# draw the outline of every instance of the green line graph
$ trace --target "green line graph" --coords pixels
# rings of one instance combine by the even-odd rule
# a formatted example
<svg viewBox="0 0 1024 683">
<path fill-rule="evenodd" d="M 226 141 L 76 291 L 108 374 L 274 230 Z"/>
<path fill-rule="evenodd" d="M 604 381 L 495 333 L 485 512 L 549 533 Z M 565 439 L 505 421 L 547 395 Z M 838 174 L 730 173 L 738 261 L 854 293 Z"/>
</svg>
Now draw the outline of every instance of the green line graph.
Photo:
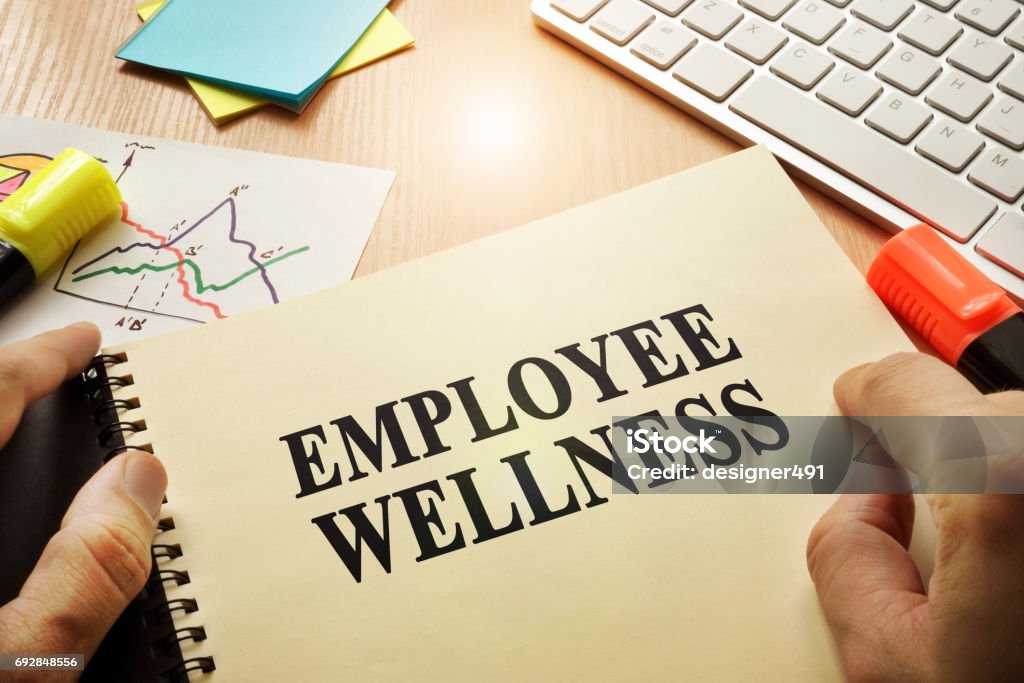
<svg viewBox="0 0 1024 683">
<path fill-rule="evenodd" d="M 71 282 L 77 282 L 108 274 L 121 275 L 134 275 L 146 270 L 153 272 L 164 272 L 184 265 L 190 268 L 195 278 L 197 294 L 207 291 L 220 292 L 229 289 L 251 276 L 259 272 L 259 268 L 253 268 L 222 284 L 204 284 L 200 268 L 190 259 L 183 259 L 171 263 L 159 265 L 145 264 L 135 267 L 120 267 L 114 266 L 84 273 L 73 278 Z M 309 250 L 310 246 L 304 246 L 285 253 L 263 262 L 261 267 L 266 268 L 281 261 Z"/>
</svg>

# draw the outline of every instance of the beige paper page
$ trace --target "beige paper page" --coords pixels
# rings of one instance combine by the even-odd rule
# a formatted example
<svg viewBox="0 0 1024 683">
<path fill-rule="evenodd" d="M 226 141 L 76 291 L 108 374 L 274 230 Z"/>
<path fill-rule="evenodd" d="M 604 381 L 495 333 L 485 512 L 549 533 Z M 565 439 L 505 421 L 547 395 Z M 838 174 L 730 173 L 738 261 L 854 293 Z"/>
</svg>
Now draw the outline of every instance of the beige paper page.
<svg viewBox="0 0 1024 683">
<path fill-rule="evenodd" d="M 188 570 L 193 580 L 169 596 L 197 598 L 200 610 L 177 625 L 205 624 L 209 640 L 184 646 L 186 656 L 213 655 L 217 666 L 209 681 L 296 680 L 836 680 L 840 671 L 803 562 L 807 533 L 831 500 L 824 496 L 667 496 L 611 494 L 611 480 L 584 461 L 577 470 L 557 441 L 572 437 L 609 456 L 593 431 L 615 417 L 654 411 L 673 414 L 678 401 L 702 396 L 721 414 L 724 388 L 749 381 L 759 397 L 734 389 L 731 398 L 783 415 L 832 414 L 832 378 L 851 366 L 911 347 L 768 152 L 756 148 L 604 200 L 269 310 L 125 347 L 129 361 L 114 374 L 130 373 L 142 407 L 124 419 L 145 418 L 148 428 L 132 441 L 151 444 L 170 472 L 167 513 L 178 525 L 159 542 L 180 543 L 185 555 L 166 566 Z M 596 360 L 599 336 L 651 320 L 661 336 L 640 332 L 633 338 L 656 345 L 669 362 L 652 364 L 666 374 L 680 357 L 689 374 L 645 388 L 645 377 L 618 335 L 605 339 L 609 375 L 623 395 L 601 402 L 599 385 L 555 350 L 574 345 Z M 388 511 L 390 574 L 363 541 L 359 583 L 313 520 L 362 504 L 366 519 L 381 530 L 383 509 Z M 394 441 L 384 438 L 381 473 L 352 445 L 363 477 L 356 479 L 336 420 L 350 416 L 375 439 L 374 408 L 391 403 L 414 461 L 395 467 Z M 703 348 L 720 358 L 733 342 L 743 357 L 697 371 L 697 358 L 662 316 L 701 304 L 713 320 L 693 314 L 717 340 Z M 306 450 L 315 442 L 325 472 L 307 465 L 307 474 L 321 486 L 337 467 L 342 484 L 300 497 L 299 470 L 283 437 L 319 425 L 326 439 L 302 438 Z M 450 400 L 451 415 L 437 425 L 437 439 L 451 450 L 430 456 L 407 398 L 430 389 Z M 393 493 L 431 482 L 443 493 L 404 494 L 444 524 L 429 526 L 433 545 L 466 546 L 423 560 L 406 507 Z M 490 427 L 504 426 L 509 407 L 520 428 L 479 441 L 452 384 L 467 378 Z M 522 529 L 483 541 L 454 475 L 467 471 L 494 530 L 521 521 Z M 526 463 L 552 514 L 575 500 L 580 510 L 541 523 L 511 462 Z M 553 420 L 531 417 L 509 393 L 509 368 L 527 357 L 540 358 L 521 373 L 535 413 L 566 411 Z M 572 389 L 567 407 L 542 373 L 543 360 L 555 367 Z M 334 516 L 337 531 L 354 543 L 354 529 L 344 515 Z"/>
</svg>

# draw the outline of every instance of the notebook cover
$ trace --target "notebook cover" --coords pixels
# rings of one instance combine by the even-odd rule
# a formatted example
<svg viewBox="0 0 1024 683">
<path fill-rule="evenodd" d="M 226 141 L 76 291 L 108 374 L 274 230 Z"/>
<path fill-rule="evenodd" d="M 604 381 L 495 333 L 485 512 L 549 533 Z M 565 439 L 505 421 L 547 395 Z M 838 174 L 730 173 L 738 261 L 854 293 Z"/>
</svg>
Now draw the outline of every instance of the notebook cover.
<svg viewBox="0 0 1024 683">
<path fill-rule="evenodd" d="M 102 466 L 104 456 L 124 442 L 117 437 L 103 448 L 97 441 L 98 430 L 115 416 L 111 413 L 100 414 L 98 423 L 92 416 L 98 400 L 110 400 L 109 391 L 103 390 L 101 368 L 99 392 L 94 398 L 87 390 L 84 380 L 69 381 L 52 394 L 28 407 L 15 433 L 0 453 L 0 535 L 0 548 L 4 548 L 4 571 L 0 573 L 0 604 L 5 604 L 16 597 L 49 540 L 58 531 L 63 516 L 80 487 Z M 140 683 L 157 682 L 162 672 L 172 670 L 183 659 L 175 641 L 153 650 L 152 644 L 168 633 L 171 623 L 154 621 L 147 617 L 167 599 L 160 582 L 151 581 L 137 599 L 130 604 L 103 641 L 82 675 L 82 682 L 134 681 Z"/>
</svg>

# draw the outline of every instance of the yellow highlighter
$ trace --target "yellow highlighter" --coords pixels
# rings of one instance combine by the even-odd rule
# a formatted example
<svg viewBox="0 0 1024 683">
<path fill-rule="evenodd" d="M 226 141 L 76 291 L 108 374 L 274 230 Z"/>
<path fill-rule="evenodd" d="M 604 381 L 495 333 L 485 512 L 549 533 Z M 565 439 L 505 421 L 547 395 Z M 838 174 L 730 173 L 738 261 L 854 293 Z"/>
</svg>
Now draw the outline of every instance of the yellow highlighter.
<svg viewBox="0 0 1024 683">
<path fill-rule="evenodd" d="M 122 198 L 116 183 L 104 166 L 90 155 L 75 149 L 67 149 L 31 178 L 0 204 L 0 305 L 43 274 L 84 236 L 103 221 L 120 210 Z"/>
</svg>

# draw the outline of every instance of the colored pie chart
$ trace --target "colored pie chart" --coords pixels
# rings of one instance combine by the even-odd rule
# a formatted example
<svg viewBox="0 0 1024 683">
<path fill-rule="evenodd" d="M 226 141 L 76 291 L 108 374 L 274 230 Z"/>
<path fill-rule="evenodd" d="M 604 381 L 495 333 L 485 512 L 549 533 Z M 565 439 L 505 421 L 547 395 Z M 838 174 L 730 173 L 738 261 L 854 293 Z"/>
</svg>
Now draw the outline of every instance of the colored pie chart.
<svg viewBox="0 0 1024 683">
<path fill-rule="evenodd" d="M 40 170 L 52 160 L 48 157 L 32 154 L 20 154 L 14 155 L 0 156 L 0 201 L 4 200 L 24 184 L 33 173 Z"/>
</svg>

